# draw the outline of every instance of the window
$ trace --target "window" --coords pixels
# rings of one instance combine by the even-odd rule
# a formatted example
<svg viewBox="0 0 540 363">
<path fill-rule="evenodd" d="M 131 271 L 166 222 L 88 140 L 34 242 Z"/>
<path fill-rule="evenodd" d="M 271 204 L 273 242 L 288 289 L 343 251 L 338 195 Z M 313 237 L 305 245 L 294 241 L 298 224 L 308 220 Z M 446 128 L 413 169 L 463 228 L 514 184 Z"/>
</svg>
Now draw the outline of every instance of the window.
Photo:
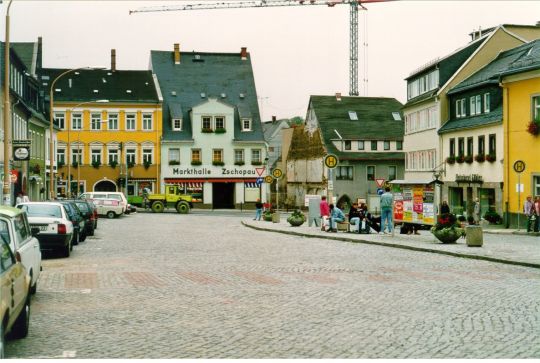
<svg viewBox="0 0 540 363">
<path fill-rule="evenodd" d="M 10 267 L 16 263 L 10 248 L 8 244 L 10 242 L 9 233 L 9 227 L 7 222 L 3 220 L 0 220 L 0 233 L 4 236 L 7 243 L 0 243 L 0 272 L 6 272 Z"/>
<path fill-rule="evenodd" d="M 134 114 L 126 114 L 126 130 L 130 131 L 134 131 L 136 128 L 136 115 Z"/>
<path fill-rule="evenodd" d="M 372 181 L 375 180 L 375 166 L 367 166 L 367 179 L 368 181 Z"/>
<path fill-rule="evenodd" d="M 172 130 L 175 131 L 182 131 L 182 119 L 172 119 Z"/>
<path fill-rule="evenodd" d="M 388 169 L 388 180 L 391 181 L 396 179 L 397 177 L 397 166 L 389 166 Z"/>
<path fill-rule="evenodd" d="M 169 165 L 179 165 L 180 163 L 180 149 L 178 148 L 170 148 L 168 151 L 168 157 Z"/>
<path fill-rule="evenodd" d="M 126 151 L 126 163 L 128 164 L 135 165 L 136 163 L 136 149 L 132 148 L 127 148 Z"/>
<path fill-rule="evenodd" d="M 144 131 L 149 131 L 153 129 L 152 124 L 152 114 L 143 114 L 142 118 L 143 128 Z"/>
<path fill-rule="evenodd" d="M 409 100 L 422 94 L 438 87 L 439 77 L 439 70 L 434 70 L 429 73 L 415 79 L 409 82 L 407 86 L 407 99 Z"/>
<path fill-rule="evenodd" d="M 30 241 L 29 238 L 27 241 L 27 238 L 31 235 L 25 214 L 20 214 L 16 216 L 15 217 L 13 223 L 15 228 L 15 232 L 20 243 L 19 248 Z"/>
<path fill-rule="evenodd" d="M 234 152 L 234 158 L 235 164 L 238 163 L 244 163 L 244 150 L 242 149 L 235 149 Z"/>
<path fill-rule="evenodd" d="M 217 117 L 215 117 L 215 128 L 218 129 L 225 129 L 225 118 L 221 116 Z"/>
<path fill-rule="evenodd" d="M 146 164 L 152 164 L 153 156 L 153 150 L 150 148 L 143 148 L 142 153 L 143 159 L 143 163 Z"/>
<path fill-rule="evenodd" d="M 345 140 L 344 143 L 344 149 L 347 150 L 351 150 L 351 141 L 349 140 Z"/>
<path fill-rule="evenodd" d="M 392 112 L 393 119 L 396 121 L 400 121 L 402 120 L 401 115 L 399 112 Z"/>
<path fill-rule="evenodd" d="M 358 150 L 364 150 L 365 148 L 364 141 L 358 141 Z"/>
<path fill-rule="evenodd" d="M 211 117 L 207 116 L 203 116 L 202 119 L 202 129 L 205 130 L 212 130 L 212 126 Z"/>
<path fill-rule="evenodd" d="M 490 134 L 489 137 L 489 154 L 491 155 L 495 155 L 496 153 L 496 135 L 494 134 Z"/>
<path fill-rule="evenodd" d="M 82 150 L 78 148 L 71 150 L 71 163 L 73 164 L 77 163 L 78 165 L 82 165 Z"/>
<path fill-rule="evenodd" d="M 74 113 L 71 115 L 72 123 L 72 130 L 82 130 L 82 114 L 80 113 Z"/>
<path fill-rule="evenodd" d="M 377 141 L 371 141 L 371 150 L 377 150 Z"/>
<path fill-rule="evenodd" d="M 336 180 L 353 180 L 353 167 L 351 166 L 340 166 L 335 169 L 336 171 Z"/>
<path fill-rule="evenodd" d="M 97 163 L 97 164 L 101 164 L 101 149 L 92 149 L 91 152 L 91 160 L 92 164 Z"/>
<path fill-rule="evenodd" d="M 118 130 L 118 114 L 114 113 L 116 114 L 109 114 L 108 117 L 108 130 Z"/>
<path fill-rule="evenodd" d="M 465 117 L 466 115 L 465 99 L 459 99 L 461 100 L 456 100 L 456 118 Z"/>
<path fill-rule="evenodd" d="M 533 190 L 534 196 L 540 196 L 540 176 L 533 176 Z"/>
<path fill-rule="evenodd" d="M 194 162 L 201 162 L 202 160 L 201 154 L 201 150 L 199 149 L 192 149 L 191 152 L 191 161 Z"/>
<path fill-rule="evenodd" d="M 486 113 L 490 112 L 490 95 L 489 93 L 485 93 L 483 99 L 484 97 L 484 112 Z"/>
<path fill-rule="evenodd" d="M 92 113 L 91 116 L 91 130 L 101 130 L 101 114 L 99 113 Z"/>
<path fill-rule="evenodd" d="M 485 136 L 483 135 L 479 136 L 478 137 L 478 154 L 483 155 L 485 154 Z"/>
<path fill-rule="evenodd" d="M 455 145 L 455 139 L 453 138 L 452 137 L 449 141 L 449 155 L 452 156 L 456 156 L 455 150 L 456 152 Z"/>
<path fill-rule="evenodd" d="M 108 149 L 108 163 L 109 165 L 113 164 L 117 164 L 119 159 L 118 155 L 119 155 L 118 149 L 114 148 L 115 149 Z"/>
<path fill-rule="evenodd" d="M 63 164 L 65 164 L 66 154 L 66 150 L 64 149 L 60 149 L 60 147 L 57 151 L 57 162 Z"/>
<path fill-rule="evenodd" d="M 476 115 L 481 113 L 481 96 L 479 95 L 474 96 L 470 97 L 470 115 Z"/>
<path fill-rule="evenodd" d="M 212 157 L 212 161 L 215 162 L 223 162 L 223 150 L 221 149 L 213 149 Z M 252 160 L 253 162 L 253 159 Z"/>
<path fill-rule="evenodd" d="M 64 113 L 56 112 L 58 113 L 54 113 L 54 120 L 56 124 L 60 129 L 64 130 L 65 128 L 65 115 Z"/>
<path fill-rule="evenodd" d="M 251 152 L 251 160 L 253 164 L 253 162 L 260 163 L 261 161 L 261 150 L 259 149 L 252 149 Z"/>
<path fill-rule="evenodd" d="M 390 141 L 384 141 L 384 150 L 390 150 Z"/>
<path fill-rule="evenodd" d="M 532 97 L 532 119 L 537 122 L 540 122 L 540 96 L 536 96 Z"/>
<path fill-rule="evenodd" d="M 242 131 L 251 131 L 251 119 L 242 119 Z"/>
<path fill-rule="evenodd" d="M 396 150 L 403 150 L 403 141 L 396 141 Z"/>
<path fill-rule="evenodd" d="M 350 120 L 354 120 L 352 121 L 358 120 L 358 117 L 356 111 L 348 111 L 349 116 Z"/>
<path fill-rule="evenodd" d="M 473 154 L 473 137 L 468 137 L 467 140 L 467 156 L 472 156 Z"/>
<path fill-rule="evenodd" d="M 464 152 L 465 151 L 464 138 L 460 137 L 462 138 L 458 138 L 458 156 L 463 156 L 465 155 Z"/>
</svg>

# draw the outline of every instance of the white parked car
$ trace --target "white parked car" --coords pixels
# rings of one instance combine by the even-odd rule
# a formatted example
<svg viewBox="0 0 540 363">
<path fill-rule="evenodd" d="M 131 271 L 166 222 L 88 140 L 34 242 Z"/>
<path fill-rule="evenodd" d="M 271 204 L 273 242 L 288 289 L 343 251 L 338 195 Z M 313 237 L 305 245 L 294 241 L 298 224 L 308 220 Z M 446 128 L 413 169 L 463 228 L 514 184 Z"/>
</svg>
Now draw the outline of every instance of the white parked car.
<svg viewBox="0 0 540 363">
<path fill-rule="evenodd" d="M 104 215 L 111 219 L 112 219 L 123 214 L 124 210 L 123 205 L 122 207 L 121 202 L 116 199 L 93 199 L 92 201 L 96 206 L 98 215 Z"/>
<path fill-rule="evenodd" d="M 39 228 L 40 233 L 36 236 L 40 243 L 41 250 L 60 250 L 64 257 L 69 257 L 71 251 L 73 247 L 74 228 L 72 223 L 69 219 L 64 206 L 58 202 L 28 202 L 19 204 L 16 206 L 27 213 L 30 226 Z"/>
<path fill-rule="evenodd" d="M 40 276 L 42 255 L 40 249 L 40 243 L 33 234 L 37 234 L 37 230 L 32 231 L 26 213 L 19 209 L 7 206 L 0 206 L 0 238 L 7 242 L 14 254 L 19 253 L 21 261 L 27 272 L 30 278 L 30 289 L 31 293 L 35 293 L 37 289 L 37 284 Z"/>
<path fill-rule="evenodd" d="M 126 213 L 128 204 L 127 200 L 125 196 L 122 192 L 85 192 L 78 197 L 84 199 L 96 200 L 99 199 L 114 199 L 120 202 L 120 204 L 122 207 L 122 213 Z"/>
</svg>

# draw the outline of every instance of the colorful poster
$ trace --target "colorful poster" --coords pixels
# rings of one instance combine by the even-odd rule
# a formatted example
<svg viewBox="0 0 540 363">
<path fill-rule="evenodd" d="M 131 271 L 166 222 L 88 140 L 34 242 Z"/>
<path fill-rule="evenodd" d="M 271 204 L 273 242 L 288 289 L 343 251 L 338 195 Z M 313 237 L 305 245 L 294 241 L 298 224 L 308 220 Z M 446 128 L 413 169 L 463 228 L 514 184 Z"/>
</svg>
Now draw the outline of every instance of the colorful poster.
<svg viewBox="0 0 540 363">
<path fill-rule="evenodd" d="M 423 207 L 423 189 L 420 187 L 415 187 L 413 190 L 413 211 L 417 213 L 422 213 Z"/>
<path fill-rule="evenodd" d="M 424 203 L 423 206 L 423 222 L 427 224 L 434 224 L 434 208 L 433 203 Z"/>
<path fill-rule="evenodd" d="M 397 220 L 403 220 L 403 201 L 401 200 L 397 200 L 394 205 L 394 219 Z"/>
<path fill-rule="evenodd" d="M 412 222 L 413 220 L 413 205 L 412 201 L 408 200 L 404 200 L 406 201 L 403 201 L 403 221 L 408 222 Z"/>
</svg>

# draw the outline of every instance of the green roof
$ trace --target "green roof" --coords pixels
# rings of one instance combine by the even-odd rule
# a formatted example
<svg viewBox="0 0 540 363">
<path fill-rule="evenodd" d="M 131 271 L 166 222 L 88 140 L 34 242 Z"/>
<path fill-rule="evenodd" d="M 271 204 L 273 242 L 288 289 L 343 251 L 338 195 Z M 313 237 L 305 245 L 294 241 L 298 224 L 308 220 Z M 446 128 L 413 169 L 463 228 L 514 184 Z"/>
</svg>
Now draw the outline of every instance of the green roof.
<svg viewBox="0 0 540 363">
<path fill-rule="evenodd" d="M 488 113 L 479 115 L 461 118 L 455 118 L 450 120 L 443 125 L 438 131 L 439 135 L 440 134 L 451 132 L 459 130 L 466 129 L 481 127 L 502 123 L 502 105 L 498 105 L 500 106 L 493 110 Z"/>
<path fill-rule="evenodd" d="M 71 101 L 82 102 L 106 99 L 110 102 L 127 103 L 159 103 L 159 97 L 153 77 L 152 72 L 147 70 L 116 70 L 116 71 L 96 69 L 84 69 L 65 74 L 55 84 L 54 100 L 67 102 Z M 66 69 L 52 69 L 42 69 L 41 76 L 41 82 L 46 86 L 48 96 L 51 82 Z"/>
<path fill-rule="evenodd" d="M 17 42 L 15 43 L 10 43 L 10 47 L 16 52 L 20 59 L 28 70 L 31 71 L 32 69 L 33 58 L 35 43 L 29 42 Z"/>
<path fill-rule="evenodd" d="M 340 139 L 339 134 L 343 140 L 353 140 L 402 141 L 404 133 L 404 123 L 401 111 L 403 105 L 394 98 L 372 97 L 342 97 L 339 102 L 335 96 L 310 96 L 310 107 L 314 112 L 320 128 L 323 140 L 328 152 L 337 154 L 341 161 L 352 158 L 356 160 L 366 158 L 366 160 L 381 159 L 403 159 L 403 153 L 399 152 L 394 153 L 386 152 L 343 152 L 338 150 L 331 141 Z M 402 120 L 395 120 L 393 114 L 397 112 Z M 359 120 L 352 120 L 351 115 L 354 119 L 354 113 Z"/>
<path fill-rule="evenodd" d="M 181 64 L 174 64 L 173 51 L 159 51 L 153 50 L 151 54 L 151 67 L 157 77 L 163 97 L 163 140 L 192 140 L 191 109 L 209 98 L 215 98 L 235 107 L 234 136 L 235 141 L 264 141 L 259 111 L 258 102 L 250 56 L 243 60 L 239 53 L 180 52 Z M 184 123 L 182 131 L 172 131 L 169 108 L 173 108 L 173 113 L 178 110 L 182 111 Z M 252 118 L 252 132 L 241 132 L 240 118 L 243 114 Z"/>
</svg>

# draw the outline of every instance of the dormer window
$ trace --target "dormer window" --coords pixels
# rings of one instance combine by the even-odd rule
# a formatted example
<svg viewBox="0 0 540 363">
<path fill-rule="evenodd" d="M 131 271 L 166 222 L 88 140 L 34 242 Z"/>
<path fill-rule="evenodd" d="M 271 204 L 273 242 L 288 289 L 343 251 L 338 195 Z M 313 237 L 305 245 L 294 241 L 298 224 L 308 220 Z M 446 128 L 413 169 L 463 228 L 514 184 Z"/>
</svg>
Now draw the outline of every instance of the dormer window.
<svg viewBox="0 0 540 363">
<path fill-rule="evenodd" d="M 252 123 L 251 119 L 245 118 L 247 119 L 242 119 L 242 131 L 251 131 L 252 129 Z"/>
<path fill-rule="evenodd" d="M 356 111 L 350 111 L 348 112 L 350 120 L 356 121 L 357 119 L 358 121 L 358 117 Z"/>
<path fill-rule="evenodd" d="M 393 119 L 396 121 L 400 121 L 402 120 L 401 115 L 399 112 L 392 112 Z"/>
<path fill-rule="evenodd" d="M 175 131 L 182 131 L 182 119 L 178 118 L 173 118 L 172 121 L 172 130 Z"/>
</svg>

